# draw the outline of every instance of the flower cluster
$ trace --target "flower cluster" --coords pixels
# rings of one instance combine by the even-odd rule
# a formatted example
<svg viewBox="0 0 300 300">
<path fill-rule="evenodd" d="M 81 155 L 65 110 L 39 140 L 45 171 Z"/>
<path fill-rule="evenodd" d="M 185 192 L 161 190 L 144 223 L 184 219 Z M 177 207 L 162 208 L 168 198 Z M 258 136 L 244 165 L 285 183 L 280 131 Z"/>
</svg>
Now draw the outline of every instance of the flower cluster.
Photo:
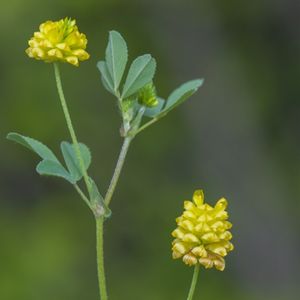
<svg viewBox="0 0 300 300">
<path fill-rule="evenodd" d="M 157 96 L 156 95 L 156 91 L 155 87 L 152 82 L 146 85 L 139 91 L 138 96 L 138 101 L 140 104 L 151 108 L 157 106 L 158 102 Z"/>
<path fill-rule="evenodd" d="M 233 235 L 228 230 L 233 226 L 228 220 L 228 214 L 226 210 L 227 204 L 226 199 L 222 198 L 216 203 L 214 207 L 204 203 L 204 195 L 202 190 L 196 190 L 193 196 L 193 201 L 184 201 L 184 208 L 185 210 L 181 216 L 176 219 L 178 227 L 172 232 L 172 236 L 175 237 L 172 248 L 174 260 L 182 257 L 184 263 L 191 266 L 199 263 L 206 268 L 210 268 L 214 267 L 219 270 L 223 271 L 225 267 L 225 262 L 224 258 L 228 252 L 233 250 L 233 245 L 230 241 Z"/>
<path fill-rule="evenodd" d="M 28 41 L 29 47 L 26 51 L 29 57 L 48 62 L 60 61 L 69 63 L 75 66 L 79 66 L 79 61 L 83 61 L 89 59 L 89 54 L 85 51 L 87 43 L 87 39 L 85 34 L 79 32 L 75 20 L 67 18 L 55 22 L 51 21 L 47 21 L 41 24 L 38 32 L 35 32 L 33 37 Z"/>
</svg>

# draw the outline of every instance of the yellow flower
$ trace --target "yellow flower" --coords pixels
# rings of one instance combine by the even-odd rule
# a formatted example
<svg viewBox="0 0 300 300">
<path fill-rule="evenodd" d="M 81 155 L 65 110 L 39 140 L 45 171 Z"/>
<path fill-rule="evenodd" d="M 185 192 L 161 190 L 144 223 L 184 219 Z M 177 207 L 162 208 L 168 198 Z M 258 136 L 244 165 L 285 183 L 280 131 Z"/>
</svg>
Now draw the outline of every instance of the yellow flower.
<svg viewBox="0 0 300 300">
<path fill-rule="evenodd" d="M 172 232 L 172 235 L 175 239 L 172 244 L 173 259 L 182 258 L 184 263 L 191 266 L 199 263 L 206 268 L 210 268 L 214 267 L 222 272 L 225 267 L 225 262 L 224 258 L 228 252 L 232 251 L 234 247 L 230 241 L 232 238 L 232 234 L 228 230 L 233 226 L 228 220 L 228 214 L 226 210 L 227 202 L 225 198 L 221 198 L 213 207 L 205 203 L 204 202 L 204 195 L 202 190 L 195 190 L 193 197 L 193 201 L 184 201 L 184 208 L 185 210 L 181 216 L 176 219 L 178 227 Z"/>
<path fill-rule="evenodd" d="M 85 51 L 87 43 L 87 39 L 85 34 L 79 32 L 76 25 L 76 21 L 69 18 L 65 18 L 55 22 L 51 21 L 47 21 L 41 24 L 39 28 L 40 31 L 34 33 L 34 36 L 28 41 L 29 47 L 26 51 L 29 57 L 39 60 L 43 60 L 46 62 L 53 62 L 57 61 L 66 62 L 76 66 L 79 66 L 79 61 L 83 61 L 89 59 L 89 54 Z"/>
</svg>

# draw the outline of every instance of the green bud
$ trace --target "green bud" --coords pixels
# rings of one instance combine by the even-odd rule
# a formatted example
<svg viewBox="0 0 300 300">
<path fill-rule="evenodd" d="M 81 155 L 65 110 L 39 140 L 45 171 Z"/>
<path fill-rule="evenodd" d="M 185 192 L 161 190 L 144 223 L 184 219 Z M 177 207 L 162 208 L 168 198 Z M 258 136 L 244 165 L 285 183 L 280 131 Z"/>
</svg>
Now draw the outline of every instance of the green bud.
<svg viewBox="0 0 300 300">
<path fill-rule="evenodd" d="M 159 102 L 158 101 L 155 87 L 152 82 L 143 87 L 138 93 L 137 99 L 138 97 L 138 102 L 142 105 L 146 106 L 147 107 L 152 107 L 150 108 L 157 106 Z"/>
<path fill-rule="evenodd" d="M 130 122 L 134 116 L 135 112 L 136 99 L 134 98 L 126 98 L 128 99 L 124 99 L 121 104 L 121 108 L 123 116 L 123 117 L 126 121 Z"/>
</svg>

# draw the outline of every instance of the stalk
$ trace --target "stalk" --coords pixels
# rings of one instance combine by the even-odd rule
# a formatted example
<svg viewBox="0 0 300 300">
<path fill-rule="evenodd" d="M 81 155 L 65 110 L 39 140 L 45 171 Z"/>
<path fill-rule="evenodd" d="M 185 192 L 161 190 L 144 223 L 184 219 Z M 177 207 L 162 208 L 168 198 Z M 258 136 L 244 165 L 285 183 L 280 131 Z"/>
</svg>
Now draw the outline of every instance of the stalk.
<svg viewBox="0 0 300 300">
<path fill-rule="evenodd" d="M 194 295 L 195 289 L 197 283 L 199 272 L 200 266 L 201 265 L 197 264 L 194 269 L 193 277 L 192 280 L 189 292 L 187 299 L 188 300 L 192 300 Z"/>
</svg>

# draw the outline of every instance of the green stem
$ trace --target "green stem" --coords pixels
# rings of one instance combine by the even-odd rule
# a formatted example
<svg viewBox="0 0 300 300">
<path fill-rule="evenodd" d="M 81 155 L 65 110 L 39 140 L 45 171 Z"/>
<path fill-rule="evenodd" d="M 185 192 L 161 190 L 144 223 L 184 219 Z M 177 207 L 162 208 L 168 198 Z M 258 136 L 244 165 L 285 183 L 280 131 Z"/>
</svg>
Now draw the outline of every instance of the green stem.
<svg viewBox="0 0 300 300">
<path fill-rule="evenodd" d="M 132 140 L 132 137 L 125 137 L 119 156 L 115 170 L 105 197 L 105 204 L 108 206 L 111 200 L 118 181 L 122 168 L 124 164 L 125 160 L 130 144 Z"/>
<path fill-rule="evenodd" d="M 198 278 L 198 277 L 200 266 L 201 265 L 197 264 L 194 269 L 193 277 L 192 280 L 188 296 L 187 300 L 192 300 L 193 298 L 194 293 L 196 285 Z"/>
<path fill-rule="evenodd" d="M 67 105 L 63 90 L 62 85 L 59 67 L 58 63 L 54 63 L 54 68 L 56 83 L 60 100 L 68 128 L 70 133 L 76 156 L 76 157 L 79 162 L 81 170 L 87 189 L 90 195 L 90 181 L 84 163 L 77 138 L 72 123 L 69 111 Z M 103 240 L 103 226 L 104 218 L 103 217 L 99 218 L 96 218 L 96 235 L 97 265 L 99 288 L 101 300 L 107 300 L 107 295 L 105 275 L 104 268 Z M 86 204 L 92 209 L 91 204 L 89 200 L 82 191 L 76 183 L 74 186 L 77 191 Z M 119 175 L 118 175 L 113 186 L 111 193 L 111 197 L 117 181 Z M 122 169 L 122 165 L 118 167 Z"/>
<path fill-rule="evenodd" d="M 135 133 L 136 134 L 140 133 L 142 131 L 157 121 L 159 120 L 155 118 L 154 118 L 152 120 L 146 123 L 138 129 Z"/>
<path fill-rule="evenodd" d="M 97 264 L 98 280 L 100 296 L 101 300 L 106 300 L 108 299 L 107 295 L 106 284 L 105 272 L 104 267 L 104 259 L 103 238 L 103 228 L 104 218 L 102 217 L 100 218 L 96 218 L 96 236 L 97 244 L 96 242 L 97 258 Z"/>
<path fill-rule="evenodd" d="M 64 94 L 62 86 L 61 77 L 58 63 L 54 63 L 54 69 L 57 88 L 60 100 L 65 118 L 70 134 L 74 147 L 75 153 L 80 165 L 81 171 L 83 175 L 86 186 L 88 190 L 89 192 L 90 190 L 90 184 L 88 175 L 84 165 L 84 163 L 79 146 L 78 140 L 75 133 L 68 108 Z"/>
<path fill-rule="evenodd" d="M 91 210 L 93 210 L 91 204 L 89 200 L 85 195 L 78 185 L 76 184 L 74 184 L 74 186 L 76 190 L 82 199 L 88 206 Z"/>
</svg>

